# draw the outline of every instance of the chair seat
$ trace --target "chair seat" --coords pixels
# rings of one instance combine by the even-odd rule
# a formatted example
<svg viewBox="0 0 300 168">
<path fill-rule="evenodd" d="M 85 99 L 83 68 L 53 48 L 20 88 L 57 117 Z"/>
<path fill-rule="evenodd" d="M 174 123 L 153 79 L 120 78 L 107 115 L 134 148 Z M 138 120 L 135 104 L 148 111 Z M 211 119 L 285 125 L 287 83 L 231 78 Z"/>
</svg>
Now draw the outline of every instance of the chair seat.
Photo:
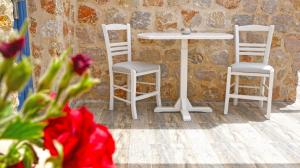
<svg viewBox="0 0 300 168">
<path fill-rule="evenodd" d="M 253 63 L 243 62 L 239 62 L 241 63 L 236 63 L 232 65 L 231 64 L 232 70 L 232 72 L 236 72 L 249 73 L 254 73 L 267 74 L 271 74 L 269 73 L 273 70 L 274 71 L 273 67 L 272 66 L 260 63 Z"/>
<path fill-rule="evenodd" d="M 160 69 L 160 65 L 155 64 L 151 64 L 142 62 L 131 61 L 133 62 L 123 62 L 114 64 L 112 68 L 114 72 L 115 71 L 127 73 L 130 73 L 131 70 L 135 70 L 137 74 L 138 73 L 142 73 L 145 72 L 158 70 Z"/>
</svg>

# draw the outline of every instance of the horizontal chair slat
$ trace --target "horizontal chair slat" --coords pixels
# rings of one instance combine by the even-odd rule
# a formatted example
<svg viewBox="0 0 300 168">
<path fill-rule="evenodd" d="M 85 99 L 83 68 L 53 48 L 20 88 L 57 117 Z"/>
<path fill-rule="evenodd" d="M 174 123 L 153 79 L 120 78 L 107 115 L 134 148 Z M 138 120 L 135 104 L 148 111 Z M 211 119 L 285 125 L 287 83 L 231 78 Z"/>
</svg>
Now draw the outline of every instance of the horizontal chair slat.
<svg viewBox="0 0 300 168">
<path fill-rule="evenodd" d="M 243 85 L 239 85 L 239 88 L 243 88 L 256 89 L 260 89 L 260 87 L 258 86 L 253 86 Z"/>
<path fill-rule="evenodd" d="M 244 47 L 266 47 L 266 44 L 262 43 L 240 43 L 239 46 Z"/>
<path fill-rule="evenodd" d="M 267 97 L 261 96 L 257 96 L 243 95 L 230 94 L 230 96 L 229 94 L 230 98 L 246 99 L 249 100 L 260 100 L 267 101 Z"/>
<path fill-rule="evenodd" d="M 142 76 L 143 75 L 155 73 L 159 71 L 160 70 L 151 70 L 153 71 L 148 71 L 135 74 L 138 76 Z"/>
<path fill-rule="evenodd" d="M 240 55 L 249 56 L 263 56 L 266 54 L 263 52 L 239 52 Z"/>
<path fill-rule="evenodd" d="M 126 30 L 127 29 L 127 25 L 125 24 L 109 24 L 111 25 L 106 25 L 106 29 L 111 31 L 112 30 Z"/>
<path fill-rule="evenodd" d="M 111 43 L 110 46 L 112 47 L 123 46 L 127 46 L 128 44 L 128 42 L 121 42 L 117 43 Z"/>
<path fill-rule="evenodd" d="M 115 52 L 111 52 L 111 56 L 124 55 L 128 54 L 128 51 L 119 51 Z"/>
<path fill-rule="evenodd" d="M 109 50 L 114 51 L 127 51 L 128 50 L 128 46 L 120 46 L 118 47 L 113 47 Z"/>
<path fill-rule="evenodd" d="M 259 51 L 263 51 L 263 52 L 267 49 L 263 48 L 255 48 L 245 47 L 247 48 L 242 47 L 238 49 L 241 51 L 255 51 L 253 52 Z"/>
<path fill-rule="evenodd" d="M 138 84 L 147 85 L 153 85 L 153 86 L 157 84 L 153 83 L 147 82 L 137 82 Z"/>
<path fill-rule="evenodd" d="M 266 26 L 262 27 L 264 26 L 261 26 L 257 27 L 240 27 L 239 30 L 242 31 L 256 31 L 254 32 L 260 31 L 265 32 L 270 30 L 270 27 L 264 27 Z"/>
<path fill-rule="evenodd" d="M 246 26 L 239 26 L 239 31 L 269 31 L 270 29 L 270 27 L 269 26 L 255 25 L 250 25 Z"/>
<path fill-rule="evenodd" d="M 269 74 L 256 73 L 252 73 L 238 72 L 233 72 L 230 74 L 240 76 L 247 76 L 262 77 L 269 77 Z"/>
</svg>

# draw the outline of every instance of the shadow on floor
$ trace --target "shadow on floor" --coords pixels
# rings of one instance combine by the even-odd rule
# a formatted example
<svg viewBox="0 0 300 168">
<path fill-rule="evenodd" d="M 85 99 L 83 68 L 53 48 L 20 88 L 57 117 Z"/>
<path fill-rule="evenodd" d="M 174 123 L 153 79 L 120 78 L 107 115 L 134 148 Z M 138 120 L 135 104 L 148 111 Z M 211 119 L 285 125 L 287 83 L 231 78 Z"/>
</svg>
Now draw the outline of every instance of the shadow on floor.
<svg viewBox="0 0 300 168">
<path fill-rule="evenodd" d="M 103 124 L 107 126 L 111 129 L 199 129 L 199 127 L 203 129 L 209 129 L 217 126 L 223 124 L 234 124 L 238 123 L 259 122 L 264 122 L 268 121 L 264 115 L 266 108 L 258 108 L 258 101 L 247 102 L 241 101 L 237 106 L 233 106 L 230 102 L 229 114 L 225 115 L 223 113 L 224 102 L 217 102 L 195 103 L 195 105 L 206 106 L 212 107 L 213 111 L 212 113 L 191 113 L 192 121 L 187 122 L 183 121 L 180 113 L 154 113 L 153 111 L 156 105 L 154 102 L 137 102 L 138 120 L 133 120 L 131 116 L 131 111 L 130 107 L 124 103 L 116 102 L 115 104 L 115 108 L 112 112 L 107 109 L 108 103 L 94 104 L 86 104 L 90 109 L 94 113 L 96 122 Z M 290 103 L 284 102 L 274 102 L 272 108 L 272 114 L 285 113 L 289 114 L 294 113 L 300 113 L 298 112 L 285 112 L 278 110 L 282 107 L 284 107 Z M 172 105 L 172 103 L 167 103 L 168 105 Z"/>
</svg>

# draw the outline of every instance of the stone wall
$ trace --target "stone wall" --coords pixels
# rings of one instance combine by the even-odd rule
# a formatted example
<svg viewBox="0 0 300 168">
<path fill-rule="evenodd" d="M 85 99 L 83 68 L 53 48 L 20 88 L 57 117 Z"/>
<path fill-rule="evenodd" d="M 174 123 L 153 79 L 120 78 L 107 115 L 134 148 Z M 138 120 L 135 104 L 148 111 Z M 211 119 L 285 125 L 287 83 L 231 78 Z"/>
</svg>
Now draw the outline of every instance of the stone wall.
<svg viewBox="0 0 300 168">
<path fill-rule="evenodd" d="M 3 31 L 8 31 L 12 29 L 13 23 L 13 8 L 12 4 L 10 0 L 0 0 L 0 29 Z"/>
<path fill-rule="evenodd" d="M 133 50 L 133 59 L 160 64 L 162 68 L 162 99 L 174 100 L 178 97 L 179 77 L 179 69 L 180 41 L 163 41 L 141 40 L 137 39 L 137 34 L 141 32 L 164 31 L 177 31 L 183 27 L 190 27 L 195 31 L 226 32 L 233 33 L 233 25 L 257 24 L 276 25 L 276 31 L 274 35 L 270 63 L 275 67 L 276 73 L 274 91 L 274 100 L 289 100 L 294 99 L 295 93 L 296 72 L 300 67 L 300 0 L 294 0 L 76 0 L 65 0 L 61 1 L 49 0 L 28 0 L 31 23 L 30 31 L 32 35 L 32 46 L 33 54 L 36 64 L 35 75 L 39 76 L 49 62 L 49 58 L 56 55 L 70 43 L 80 52 L 90 54 L 94 60 L 92 67 L 92 72 L 95 77 L 99 78 L 103 81 L 82 98 L 88 100 L 102 100 L 107 101 L 109 93 L 109 85 L 108 66 L 101 27 L 102 23 L 128 23 L 132 24 Z M 189 59 L 188 94 L 192 101 L 223 100 L 225 91 L 225 82 L 227 67 L 234 62 L 234 44 L 232 40 L 228 41 L 198 41 L 190 40 L 189 45 Z M 251 41 L 258 39 L 259 34 L 246 34 L 243 38 Z M 113 33 L 112 38 L 117 39 L 124 36 L 119 33 Z M 244 57 L 245 61 L 250 61 L 254 58 Z"/>
<path fill-rule="evenodd" d="M 30 26 L 29 26 L 31 49 L 32 57 L 32 61 L 34 65 L 34 79 L 35 83 L 44 72 L 49 64 L 51 57 L 57 57 L 65 48 L 72 47 L 76 52 L 76 41 L 74 38 L 75 12 L 76 1 L 66 0 L 27 0 L 28 12 L 28 17 L 30 21 Z"/>
</svg>

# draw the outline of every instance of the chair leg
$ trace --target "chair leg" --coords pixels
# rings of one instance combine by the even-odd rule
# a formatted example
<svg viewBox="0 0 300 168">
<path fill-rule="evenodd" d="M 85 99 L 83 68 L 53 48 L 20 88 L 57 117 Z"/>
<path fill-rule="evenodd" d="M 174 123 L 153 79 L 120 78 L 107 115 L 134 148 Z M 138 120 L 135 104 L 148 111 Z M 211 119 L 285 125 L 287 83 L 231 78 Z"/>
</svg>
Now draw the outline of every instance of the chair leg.
<svg viewBox="0 0 300 168">
<path fill-rule="evenodd" d="M 234 94 L 237 95 L 239 94 L 239 76 L 235 76 L 235 81 Z M 238 103 L 238 98 L 234 98 L 233 106 L 234 105 L 235 107 Z"/>
<path fill-rule="evenodd" d="M 156 96 L 157 107 L 161 107 L 162 106 L 161 103 L 161 99 L 160 88 L 161 72 L 160 69 L 157 73 L 156 71 L 156 90 L 158 93 Z"/>
<path fill-rule="evenodd" d="M 226 88 L 225 99 L 224 114 L 228 114 L 229 102 L 230 95 L 231 79 L 231 67 L 229 67 L 228 70 L 227 75 Z"/>
<path fill-rule="evenodd" d="M 137 82 L 136 72 L 133 70 L 132 70 L 130 75 L 131 79 L 131 107 L 132 117 L 133 119 L 137 119 L 136 101 L 136 80 Z"/>
<path fill-rule="evenodd" d="M 269 119 L 270 119 L 271 115 L 272 99 L 273 88 L 274 76 L 274 71 L 271 71 L 269 79 L 269 83 L 268 94 L 268 98 L 267 111 L 266 118 Z"/>
<path fill-rule="evenodd" d="M 110 82 L 110 97 L 109 106 L 109 110 L 111 110 L 111 112 L 114 108 L 114 89 L 113 84 L 114 86 L 113 82 L 113 78 L 111 75 L 110 79 L 111 77 Z"/>
<path fill-rule="evenodd" d="M 265 87 L 264 87 L 266 80 L 266 79 L 264 76 L 262 80 L 261 78 L 260 87 L 260 95 L 263 96 L 264 96 L 265 92 Z M 263 107 L 264 101 L 262 100 L 260 102 L 259 100 L 259 105 L 262 109 Z"/>
<path fill-rule="evenodd" d="M 129 91 L 127 93 L 127 100 L 130 101 L 131 99 L 131 91 L 130 93 L 131 89 L 131 75 L 128 74 L 127 77 L 127 86 Z M 128 105 L 130 105 L 130 103 L 125 103 Z"/>
</svg>

